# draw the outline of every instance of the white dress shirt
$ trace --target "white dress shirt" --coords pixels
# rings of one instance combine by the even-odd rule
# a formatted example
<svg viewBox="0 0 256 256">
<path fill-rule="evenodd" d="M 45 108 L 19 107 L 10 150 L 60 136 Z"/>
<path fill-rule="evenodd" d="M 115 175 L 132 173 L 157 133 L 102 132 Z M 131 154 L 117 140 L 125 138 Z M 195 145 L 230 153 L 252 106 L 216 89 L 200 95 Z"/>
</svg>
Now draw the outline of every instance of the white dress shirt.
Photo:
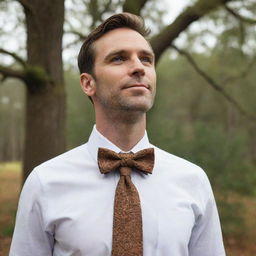
<svg viewBox="0 0 256 256">
<path fill-rule="evenodd" d="M 35 168 L 28 178 L 23 188 L 20 198 L 16 220 L 16 224 L 9 256 L 111 256 L 112 241 L 113 207 L 116 186 L 120 175 L 115 171 L 105 175 L 100 173 L 97 163 L 97 152 L 99 147 L 107 148 L 119 153 L 121 150 L 102 135 L 94 128 L 88 142 L 44 163 Z M 214 198 L 207 176 L 201 168 L 185 160 L 170 154 L 150 144 L 146 132 L 145 135 L 131 151 L 135 153 L 143 148 L 155 147 L 155 165 L 152 176 L 137 172 L 132 172 L 132 180 L 139 192 L 141 203 L 143 223 L 144 256 L 221 256 L 225 255 L 218 215 Z"/>
</svg>

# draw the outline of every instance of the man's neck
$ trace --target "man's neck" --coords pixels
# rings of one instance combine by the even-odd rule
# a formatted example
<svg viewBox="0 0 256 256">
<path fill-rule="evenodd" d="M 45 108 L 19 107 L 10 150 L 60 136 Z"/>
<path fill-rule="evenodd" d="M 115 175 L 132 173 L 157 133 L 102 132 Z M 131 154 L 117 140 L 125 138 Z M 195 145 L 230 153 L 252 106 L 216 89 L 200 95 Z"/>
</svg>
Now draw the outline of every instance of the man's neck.
<svg viewBox="0 0 256 256">
<path fill-rule="evenodd" d="M 132 113 L 129 114 L 130 121 L 125 118 L 118 118 L 116 117 L 112 119 L 99 117 L 96 114 L 96 127 L 99 132 L 110 141 L 122 150 L 125 151 L 129 151 L 141 140 L 145 133 L 146 123 L 146 116 L 145 114 L 138 116 L 132 116 Z"/>
</svg>

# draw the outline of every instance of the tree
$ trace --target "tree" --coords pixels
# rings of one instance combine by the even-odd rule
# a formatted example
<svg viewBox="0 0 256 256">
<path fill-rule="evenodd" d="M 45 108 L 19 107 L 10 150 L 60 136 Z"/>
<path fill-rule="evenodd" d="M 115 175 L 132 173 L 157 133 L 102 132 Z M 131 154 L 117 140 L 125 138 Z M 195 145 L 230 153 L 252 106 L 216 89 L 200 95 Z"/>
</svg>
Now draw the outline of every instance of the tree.
<svg viewBox="0 0 256 256">
<path fill-rule="evenodd" d="M 13 77 L 20 79 L 26 84 L 26 131 L 24 165 L 24 179 L 35 166 L 44 161 L 64 151 L 65 147 L 65 89 L 63 80 L 62 49 L 63 23 L 64 21 L 64 0 L 47 0 L 43 1 L 37 0 L 18 0 L 24 10 L 26 20 L 25 24 L 27 33 L 27 41 L 26 45 L 27 55 L 27 60 L 24 60 L 15 53 L 1 49 L 0 53 L 10 55 L 23 68 L 19 71 L 13 67 L 0 66 L 0 72 L 4 78 Z M 155 34 L 151 39 L 152 46 L 156 54 L 156 60 L 158 60 L 164 51 L 172 44 L 175 39 L 193 23 L 218 8 L 224 9 L 227 3 L 235 0 L 198 0 L 182 11 L 180 15 L 170 24 L 162 28 L 159 33 Z M 102 20 L 104 15 L 108 12 L 113 13 L 116 9 L 115 5 L 119 4 L 124 11 L 140 14 L 147 4 L 154 1 L 144 0 L 132 1 L 134 0 L 119 1 L 107 0 L 109 1 L 89 0 L 73 0 L 73 4 L 79 2 L 85 6 L 85 11 L 90 15 L 92 28 Z M 76 29 L 76 32 L 71 26 L 69 33 L 75 33 L 77 36 L 76 42 L 87 36 Z M 84 20 L 89 17 L 83 17 Z"/>
<path fill-rule="evenodd" d="M 22 67 L 21 71 L 12 68 L 1 66 L 1 72 L 4 77 L 14 77 L 22 80 L 26 86 L 26 122 L 24 162 L 24 180 L 32 169 L 40 163 L 64 151 L 65 147 L 65 95 L 63 74 L 62 53 L 62 42 L 64 15 L 64 0 L 45 1 L 35 0 L 21 0 L 19 1 L 23 8 L 26 19 L 27 43 L 26 47 L 27 51 L 27 60 L 24 60 L 16 54 L 1 49 L 1 52 L 12 56 Z"/>
</svg>

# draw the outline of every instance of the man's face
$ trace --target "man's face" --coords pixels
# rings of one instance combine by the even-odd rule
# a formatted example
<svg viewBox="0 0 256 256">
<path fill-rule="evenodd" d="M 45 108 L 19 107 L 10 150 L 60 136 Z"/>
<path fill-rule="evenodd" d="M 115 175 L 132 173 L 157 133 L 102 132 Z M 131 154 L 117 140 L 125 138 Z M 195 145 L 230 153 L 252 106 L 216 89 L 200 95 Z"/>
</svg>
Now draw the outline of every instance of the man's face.
<svg viewBox="0 0 256 256">
<path fill-rule="evenodd" d="M 95 105 L 99 104 L 104 109 L 139 111 L 145 112 L 152 107 L 155 95 L 156 83 L 156 76 L 154 62 L 154 55 L 151 48 L 146 40 L 136 31 L 126 28 L 118 28 L 107 33 L 94 43 L 95 57 L 94 72 L 96 84 L 95 85 L 95 92 L 92 97 Z"/>
</svg>

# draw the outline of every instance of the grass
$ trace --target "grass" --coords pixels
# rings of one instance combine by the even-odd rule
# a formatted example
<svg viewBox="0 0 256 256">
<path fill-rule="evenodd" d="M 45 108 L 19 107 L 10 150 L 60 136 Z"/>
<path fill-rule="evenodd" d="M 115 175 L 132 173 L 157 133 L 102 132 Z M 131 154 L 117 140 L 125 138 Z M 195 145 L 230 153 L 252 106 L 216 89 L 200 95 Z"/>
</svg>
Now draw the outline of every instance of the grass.
<svg viewBox="0 0 256 256">
<path fill-rule="evenodd" d="M 230 194 L 225 196 L 227 205 L 234 205 L 238 206 L 226 212 L 226 216 L 223 215 L 223 230 L 226 230 L 226 234 L 224 238 L 227 256 L 256 256 L 256 246 L 255 242 L 256 236 L 256 198 L 248 197 L 235 194 Z M 16 162 L 14 163 L 0 163 L 0 256 L 7 256 L 9 249 L 12 235 L 14 227 L 15 217 L 20 189 L 21 179 L 21 164 Z M 236 221 L 237 208 L 240 204 L 243 214 L 241 215 L 243 218 L 243 224 L 241 227 L 241 223 Z M 225 214 L 221 211 L 222 214 Z"/>
<path fill-rule="evenodd" d="M 8 254 L 11 238 L 13 231 L 14 224 L 19 192 L 20 192 L 21 176 L 21 163 L 1 163 L 0 166 L 0 256 L 7 256 Z"/>
<path fill-rule="evenodd" d="M 19 162 L 3 162 L 5 163 L 0 163 L 0 173 L 3 172 L 16 172 L 20 173 L 21 171 L 21 163 Z"/>
</svg>

